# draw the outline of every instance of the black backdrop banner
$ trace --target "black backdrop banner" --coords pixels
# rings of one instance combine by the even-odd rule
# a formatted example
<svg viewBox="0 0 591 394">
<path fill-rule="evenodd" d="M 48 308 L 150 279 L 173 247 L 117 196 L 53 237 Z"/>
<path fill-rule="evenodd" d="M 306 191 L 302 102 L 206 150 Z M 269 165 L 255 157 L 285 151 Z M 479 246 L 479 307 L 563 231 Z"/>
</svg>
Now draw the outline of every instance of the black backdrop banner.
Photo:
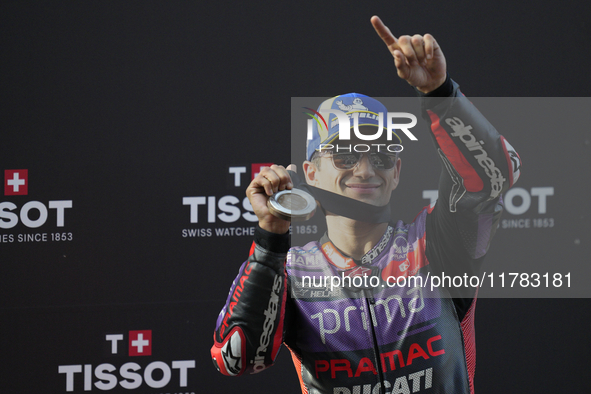
<svg viewBox="0 0 591 394">
<path fill-rule="evenodd" d="M 493 122 L 519 152 L 524 164 L 523 176 L 506 200 L 510 201 L 486 264 L 522 271 L 521 263 L 538 261 L 549 272 L 565 272 L 565 267 L 589 265 L 591 235 L 587 197 L 590 191 L 591 141 L 588 118 L 590 77 L 584 37 L 589 37 L 589 5 L 574 1 L 537 3 L 535 9 L 506 0 L 492 4 L 411 2 L 301 2 L 297 4 L 221 2 L 209 3 L 134 1 L 85 3 L 8 2 L 0 8 L 1 97 L 0 172 L 4 184 L 0 201 L 0 355 L 0 393 L 67 392 L 156 393 L 299 393 L 298 380 L 285 349 L 272 369 L 261 374 L 227 379 L 213 369 L 209 353 L 215 321 L 240 264 L 247 256 L 256 222 L 243 192 L 262 164 L 290 164 L 291 98 L 330 96 L 356 90 L 375 97 L 414 96 L 414 90 L 396 78 L 392 60 L 368 21 L 378 13 L 395 34 L 432 33 L 441 44 L 452 76 L 470 97 L 510 97 L 514 100 L 541 100 L 528 116 L 535 127 L 511 127 L 511 119 L 500 116 Z M 479 393 L 514 392 L 591 392 L 585 373 L 591 365 L 585 352 L 591 345 L 585 330 L 591 325 L 585 273 L 572 278 L 572 293 L 539 296 L 528 289 L 479 300 L 476 322 L 478 350 L 476 386 Z M 416 153 L 404 157 L 400 218 L 408 221 L 433 198 L 439 168 L 430 141 L 424 137 Z M 494 112 L 483 98 L 477 106 L 488 116 Z M 550 364 L 553 373 L 541 374 L 529 371 L 547 370 Z M 317 233 L 324 231 L 316 217 Z M 429 165 L 438 170 L 421 173 Z"/>
</svg>

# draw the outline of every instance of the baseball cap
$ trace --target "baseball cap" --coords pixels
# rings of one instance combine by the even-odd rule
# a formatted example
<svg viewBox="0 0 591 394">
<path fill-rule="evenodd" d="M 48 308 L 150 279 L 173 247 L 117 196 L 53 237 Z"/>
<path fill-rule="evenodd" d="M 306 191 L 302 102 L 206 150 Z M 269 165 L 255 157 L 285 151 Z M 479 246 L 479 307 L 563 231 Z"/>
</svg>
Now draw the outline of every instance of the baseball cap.
<svg viewBox="0 0 591 394">
<path fill-rule="evenodd" d="M 329 113 L 328 117 L 324 116 L 327 112 L 322 112 L 330 109 L 342 111 L 348 115 L 351 129 L 354 125 L 354 117 L 350 115 L 358 112 L 358 126 L 379 126 L 379 113 L 383 113 L 384 119 L 381 124 L 386 130 L 386 124 L 385 117 L 388 111 L 384 105 L 379 101 L 371 97 L 357 93 L 348 93 L 334 97 L 323 102 L 318 108 L 317 112 L 321 114 L 326 122 L 318 120 L 312 123 L 312 138 L 307 141 L 307 159 L 310 160 L 315 151 L 319 149 L 322 144 L 331 144 L 339 137 L 339 124 L 337 116 L 333 113 Z M 402 140 L 393 130 L 392 135 L 392 143 L 397 144 L 401 144 Z"/>
</svg>

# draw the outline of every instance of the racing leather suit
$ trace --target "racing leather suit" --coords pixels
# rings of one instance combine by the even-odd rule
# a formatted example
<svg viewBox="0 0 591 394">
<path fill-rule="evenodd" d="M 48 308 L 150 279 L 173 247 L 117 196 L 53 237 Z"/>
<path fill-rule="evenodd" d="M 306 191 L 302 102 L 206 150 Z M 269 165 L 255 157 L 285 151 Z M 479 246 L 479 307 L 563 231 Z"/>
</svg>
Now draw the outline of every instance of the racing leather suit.
<svg viewBox="0 0 591 394">
<path fill-rule="evenodd" d="M 424 115 L 431 120 L 431 130 L 443 167 L 440 179 L 438 200 L 421 211 L 412 223 L 391 223 L 380 241 L 358 262 L 344 255 L 326 237 L 301 247 L 289 247 L 289 236 L 269 233 L 257 227 L 250 256 L 240 269 L 217 321 L 212 350 L 213 363 L 219 371 L 230 376 L 259 372 L 271 366 L 282 344 L 289 348 L 304 393 L 359 394 L 398 393 L 472 393 L 475 362 L 474 324 L 476 288 L 431 287 L 429 279 L 480 274 L 483 259 L 496 229 L 503 208 L 501 194 L 516 181 L 520 173 L 520 160 L 514 150 L 459 90 L 459 86 L 448 77 L 444 85 L 422 99 Z M 336 287 L 334 277 L 342 279 Z"/>
</svg>

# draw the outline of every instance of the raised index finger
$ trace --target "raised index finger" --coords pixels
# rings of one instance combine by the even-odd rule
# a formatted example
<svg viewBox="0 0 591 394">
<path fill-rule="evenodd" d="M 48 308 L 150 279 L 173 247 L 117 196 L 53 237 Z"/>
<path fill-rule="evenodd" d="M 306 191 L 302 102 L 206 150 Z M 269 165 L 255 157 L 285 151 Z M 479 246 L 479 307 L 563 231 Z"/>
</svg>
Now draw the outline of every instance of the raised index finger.
<svg viewBox="0 0 591 394">
<path fill-rule="evenodd" d="M 384 42 L 392 51 L 395 49 L 399 49 L 397 39 L 393 35 L 388 27 L 384 25 L 380 18 L 375 15 L 370 20 L 375 30 L 380 37 Z"/>
</svg>

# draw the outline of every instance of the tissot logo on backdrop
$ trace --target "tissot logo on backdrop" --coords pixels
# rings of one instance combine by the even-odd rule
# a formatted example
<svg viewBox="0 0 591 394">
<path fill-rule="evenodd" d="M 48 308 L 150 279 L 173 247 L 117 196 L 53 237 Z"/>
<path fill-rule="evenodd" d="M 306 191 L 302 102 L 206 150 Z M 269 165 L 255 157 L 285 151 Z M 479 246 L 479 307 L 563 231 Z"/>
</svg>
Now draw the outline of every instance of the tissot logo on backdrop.
<svg viewBox="0 0 591 394">
<path fill-rule="evenodd" d="M 65 392 L 71 392 L 106 391 L 115 389 L 118 385 L 128 390 L 136 389 L 147 386 L 154 389 L 159 389 L 168 386 L 172 388 L 179 387 L 188 387 L 189 383 L 196 384 L 194 380 L 189 381 L 189 370 L 195 369 L 195 360 L 182 360 L 169 362 L 148 360 L 144 361 L 135 358 L 130 362 L 113 364 L 109 363 L 103 363 L 96 365 L 85 363 L 58 366 L 58 373 L 65 376 Z M 105 344 L 108 348 L 108 355 L 113 356 L 127 357 L 152 356 L 152 330 L 137 330 L 128 332 L 126 345 L 125 333 L 109 334 L 105 335 Z"/>
<path fill-rule="evenodd" d="M 521 229 L 544 228 L 550 228 L 556 225 L 554 217 L 549 217 L 548 211 L 551 206 L 550 197 L 554 196 L 555 191 L 554 187 L 549 186 L 545 187 L 532 187 L 528 189 L 519 187 L 513 187 L 504 194 L 503 199 L 505 210 L 509 215 L 504 215 L 499 227 L 503 229 Z M 429 200 L 431 205 L 436 201 L 438 194 L 438 190 L 423 190 L 422 197 Z"/>
<path fill-rule="evenodd" d="M 27 201 L 25 196 L 29 196 L 29 174 L 27 169 L 4 170 L 4 194 L 10 201 L 0 201 L 0 229 L 10 230 L 20 225 L 28 230 L 43 227 L 54 230 L 49 232 L 23 231 L 16 233 L 0 233 L 0 243 L 31 242 L 73 241 L 73 234 L 65 230 L 66 224 L 67 210 L 73 207 L 73 200 Z"/>
<path fill-rule="evenodd" d="M 199 237 L 228 236 L 253 236 L 255 227 L 253 224 L 258 220 L 247 197 L 245 197 L 245 188 L 260 171 L 261 167 L 273 165 L 270 163 L 252 163 L 250 167 L 250 177 L 247 173 L 247 166 L 228 166 L 226 174 L 228 188 L 235 190 L 233 194 L 220 196 L 210 195 L 191 196 L 182 198 L 183 205 L 188 206 L 187 216 L 191 224 L 196 224 L 196 227 L 182 229 L 182 237 L 186 238 Z M 218 226 L 218 222 L 227 225 Z"/>
</svg>

